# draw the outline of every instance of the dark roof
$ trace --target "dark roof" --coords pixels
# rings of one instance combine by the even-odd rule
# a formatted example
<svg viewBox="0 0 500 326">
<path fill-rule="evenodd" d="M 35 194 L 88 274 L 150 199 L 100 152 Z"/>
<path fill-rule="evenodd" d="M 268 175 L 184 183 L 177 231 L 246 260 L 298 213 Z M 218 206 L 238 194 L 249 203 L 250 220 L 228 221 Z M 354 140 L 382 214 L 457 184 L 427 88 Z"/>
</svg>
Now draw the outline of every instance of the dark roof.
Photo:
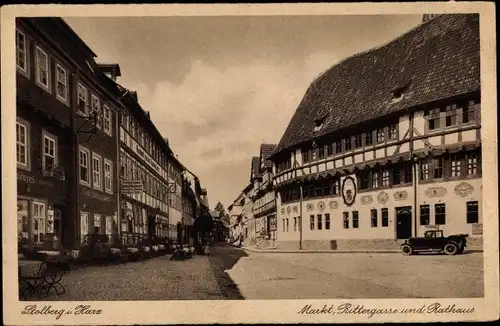
<svg viewBox="0 0 500 326">
<path fill-rule="evenodd" d="M 260 169 L 260 158 L 258 157 L 252 157 L 251 168 L 251 180 L 253 180 L 253 179 L 261 176 Z"/>
<path fill-rule="evenodd" d="M 480 90 L 479 14 L 452 14 L 439 16 L 420 25 L 385 45 L 350 57 L 335 65 L 313 81 L 304 96 L 274 152 L 273 156 L 287 148 L 295 146 L 321 136 L 357 125 L 362 125 L 376 119 L 427 103 Z M 392 92 L 399 88 L 403 89 L 403 98 L 394 102 Z M 322 124 L 320 131 L 314 132 L 315 123 Z"/>
<path fill-rule="evenodd" d="M 272 161 L 271 161 L 267 159 L 271 156 L 275 149 L 277 145 L 275 144 L 262 144 L 260 148 L 260 153 L 261 161 L 263 161 L 263 168 L 272 168 Z"/>
<path fill-rule="evenodd" d="M 98 63 L 98 67 L 100 70 L 101 71 L 105 73 L 114 73 L 116 77 L 120 77 L 121 75 L 121 70 L 119 64 L 112 64 Z"/>
</svg>

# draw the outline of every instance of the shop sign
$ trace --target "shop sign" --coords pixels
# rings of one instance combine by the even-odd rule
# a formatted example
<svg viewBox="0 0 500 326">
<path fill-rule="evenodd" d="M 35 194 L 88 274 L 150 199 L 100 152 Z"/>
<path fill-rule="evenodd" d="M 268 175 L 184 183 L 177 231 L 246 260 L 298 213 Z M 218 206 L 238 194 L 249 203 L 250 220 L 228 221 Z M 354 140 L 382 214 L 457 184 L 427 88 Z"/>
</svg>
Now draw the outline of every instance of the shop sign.
<svg viewBox="0 0 500 326">
<path fill-rule="evenodd" d="M 141 180 L 122 180 L 121 183 L 121 192 L 124 194 L 133 194 L 142 193 L 143 189 L 143 181 Z"/>
<path fill-rule="evenodd" d="M 52 187 L 54 186 L 53 182 L 46 180 L 42 180 L 38 179 L 33 176 L 27 175 L 23 173 L 17 172 L 17 180 L 30 184 L 38 184 L 44 186 Z"/>
<path fill-rule="evenodd" d="M 483 223 L 476 223 L 472 224 L 472 234 L 475 235 L 483 235 Z"/>
<path fill-rule="evenodd" d="M 135 153 L 139 155 L 144 161 L 158 173 L 161 174 L 161 170 L 158 164 L 139 146 L 140 145 L 136 143 L 133 145 L 135 145 L 133 149 Z"/>
<path fill-rule="evenodd" d="M 111 196 L 107 195 L 94 191 L 91 189 L 84 189 L 83 193 L 84 193 L 85 196 L 91 197 L 98 200 L 107 202 L 111 201 Z"/>
</svg>

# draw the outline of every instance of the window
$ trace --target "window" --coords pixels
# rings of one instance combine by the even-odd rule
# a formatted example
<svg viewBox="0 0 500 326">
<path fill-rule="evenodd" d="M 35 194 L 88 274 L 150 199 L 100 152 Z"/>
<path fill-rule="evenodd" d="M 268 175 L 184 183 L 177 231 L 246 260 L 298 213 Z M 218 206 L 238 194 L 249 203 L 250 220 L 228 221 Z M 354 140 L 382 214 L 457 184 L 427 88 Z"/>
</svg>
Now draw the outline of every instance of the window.
<svg viewBox="0 0 500 326">
<path fill-rule="evenodd" d="M 310 151 L 311 155 L 311 160 L 314 161 L 317 159 L 317 150 L 318 149 L 314 148 Z"/>
<path fill-rule="evenodd" d="M 355 145 L 354 143 L 355 148 L 361 148 L 362 146 L 362 134 L 357 134 L 355 137 Z"/>
<path fill-rule="evenodd" d="M 435 158 L 433 161 L 433 177 L 434 179 L 443 178 L 443 166 L 444 161 L 443 157 L 438 157 L 440 158 Z"/>
<path fill-rule="evenodd" d="M 373 132 L 369 131 L 371 132 L 368 132 L 364 134 L 365 138 L 365 146 L 369 146 L 373 145 Z"/>
<path fill-rule="evenodd" d="M 445 204 L 435 204 L 435 224 L 438 225 L 445 225 L 446 223 L 446 208 Z"/>
<path fill-rule="evenodd" d="M 92 93 L 91 100 L 91 109 L 93 113 L 97 114 L 98 119 L 99 119 L 101 114 L 102 114 L 101 109 L 100 99 L 96 96 L 93 94 Z M 101 124 L 99 123 L 96 125 L 100 128 L 101 128 Z"/>
<path fill-rule="evenodd" d="M 79 166 L 80 182 L 85 184 L 89 184 L 90 183 L 89 176 L 89 151 L 86 149 L 80 148 L 79 153 Z"/>
<path fill-rule="evenodd" d="M 44 131 L 43 134 L 43 152 L 42 167 L 45 174 L 51 175 L 53 170 L 57 163 L 56 161 L 57 155 L 57 138 L 54 136 Z"/>
<path fill-rule="evenodd" d="M 33 216 L 32 232 L 33 236 L 33 241 L 38 244 L 43 242 L 46 229 L 45 225 L 46 217 L 46 208 L 45 203 L 39 202 L 33 202 L 32 206 L 33 210 L 32 214 Z"/>
<path fill-rule="evenodd" d="M 110 161 L 106 159 L 105 158 L 104 165 L 105 185 L 105 191 L 108 192 L 112 193 L 113 191 L 113 182 L 112 184 L 113 176 L 113 163 Z"/>
<path fill-rule="evenodd" d="M 457 109 L 456 105 L 450 105 L 446 107 L 445 122 L 445 126 L 448 127 L 454 126 L 457 125 Z"/>
<path fill-rule="evenodd" d="M 294 217 L 294 231 L 297 231 L 297 219 L 298 218 Z"/>
<path fill-rule="evenodd" d="M 385 187 L 389 186 L 390 182 L 390 177 L 389 170 L 383 170 L 382 173 L 382 186 Z"/>
<path fill-rule="evenodd" d="M 461 158 L 456 155 L 455 155 L 451 157 L 451 177 L 457 177 L 461 176 Z"/>
<path fill-rule="evenodd" d="M 413 179 L 413 170 L 412 163 L 408 163 L 404 164 L 404 182 L 407 183 L 412 183 Z"/>
<path fill-rule="evenodd" d="M 371 227 L 377 227 L 378 225 L 378 220 L 377 211 L 376 209 L 372 209 L 371 212 Z"/>
<path fill-rule="evenodd" d="M 378 173 L 376 171 L 372 171 L 371 175 L 372 179 L 371 177 L 372 184 L 372 188 L 378 188 Z"/>
<path fill-rule="evenodd" d="M 302 152 L 302 157 L 303 163 L 305 163 L 309 162 L 310 158 L 309 157 L 309 151 L 305 150 L 303 151 Z"/>
<path fill-rule="evenodd" d="M 470 101 L 468 105 L 467 106 L 463 108 L 462 115 L 462 123 L 467 123 L 474 122 L 475 120 L 475 110 L 474 101 Z"/>
<path fill-rule="evenodd" d="M 284 233 L 285 231 L 285 226 L 286 228 L 285 223 L 285 219 L 282 219 L 283 231 Z"/>
<path fill-rule="evenodd" d="M 397 138 L 397 125 L 395 124 L 388 126 L 388 139 L 391 140 L 396 140 Z"/>
<path fill-rule="evenodd" d="M 420 225 L 429 225 L 430 223 L 430 206 L 428 205 L 420 205 Z"/>
<path fill-rule="evenodd" d="M 401 170 L 402 166 L 400 165 L 396 165 L 396 166 L 392 168 L 392 183 L 393 185 L 397 185 L 403 183 L 403 181 L 401 177 Z"/>
<path fill-rule="evenodd" d="M 388 209 L 386 208 L 382 208 L 381 211 L 381 215 L 382 227 L 388 227 L 389 222 L 388 213 Z"/>
<path fill-rule="evenodd" d="M 88 103 L 87 105 L 88 99 L 88 93 L 87 88 L 82 85 L 83 84 L 78 83 L 77 90 L 78 99 L 77 106 L 77 111 L 84 114 L 88 114 Z"/>
<path fill-rule="evenodd" d="M 334 149 L 333 146 L 335 145 L 331 144 L 328 144 L 327 147 L 327 156 L 332 156 L 333 154 Z"/>
<path fill-rule="evenodd" d="M 37 45 L 36 50 L 36 79 L 39 85 L 43 87 L 48 90 L 49 90 L 49 61 L 48 56 L 45 51 L 44 51 L 39 47 Z"/>
<path fill-rule="evenodd" d="M 28 132 L 29 128 L 27 123 L 23 123 L 18 121 L 16 124 L 16 159 L 18 165 L 24 168 L 29 168 L 29 153 Z"/>
<path fill-rule="evenodd" d="M 286 222 L 286 232 L 290 231 L 289 230 L 289 220 L 287 217 Z"/>
<path fill-rule="evenodd" d="M 384 142 L 385 138 L 385 134 L 384 129 L 378 129 L 377 132 L 377 143 L 379 143 Z"/>
<path fill-rule="evenodd" d="M 316 229 L 321 230 L 322 230 L 322 215 L 320 214 L 317 215 L 318 223 L 317 221 L 318 225 L 318 228 Z"/>
<path fill-rule="evenodd" d="M 57 64 L 56 65 L 56 97 L 64 102 L 68 102 L 68 95 L 67 76 L 67 72 L 61 65 Z"/>
<path fill-rule="evenodd" d="M 471 153 L 467 153 L 466 157 L 467 171 L 467 175 L 472 176 L 477 174 L 477 157 L 476 153 L 472 152 Z"/>
<path fill-rule="evenodd" d="M 420 163 L 420 180 L 424 181 L 425 180 L 429 180 L 429 168 L 428 163 L 427 161 L 423 161 L 421 162 Z"/>
<path fill-rule="evenodd" d="M 314 217 L 315 219 L 314 215 L 310 215 L 310 230 L 314 230 L 315 229 L 315 225 L 313 224 L 315 224 Z"/>
<path fill-rule="evenodd" d="M 467 223 L 471 224 L 472 223 L 478 223 L 478 201 L 470 201 L 466 203 L 467 207 Z"/>
<path fill-rule="evenodd" d="M 335 153 L 338 154 L 342 153 L 343 152 L 342 147 L 342 143 L 341 141 L 337 141 L 336 143 L 335 141 Z"/>
<path fill-rule="evenodd" d="M 99 214 L 94 214 L 94 234 L 100 234 L 101 232 L 101 215 Z"/>
<path fill-rule="evenodd" d="M 318 149 L 318 158 L 321 159 L 325 157 L 325 148 L 324 146 L 320 146 Z"/>
<path fill-rule="evenodd" d="M 26 35 L 22 32 L 18 30 L 16 30 L 16 64 L 19 69 L 24 72 L 27 73 L 27 48 Z"/>
<path fill-rule="evenodd" d="M 354 211 L 352 212 L 353 216 L 353 228 L 359 228 L 359 218 L 358 211 Z"/>
<path fill-rule="evenodd" d="M 330 229 L 330 214 L 325 214 L 325 229 L 328 230 Z"/>
<path fill-rule="evenodd" d="M 427 118 L 428 122 L 428 129 L 431 130 L 435 130 L 440 128 L 440 110 L 439 108 L 428 111 L 428 116 Z"/>
<path fill-rule="evenodd" d="M 343 212 L 343 225 L 344 229 L 348 229 L 349 227 L 349 213 L 347 212 Z"/>
<path fill-rule="evenodd" d="M 351 150 L 352 142 L 351 144 L 351 140 L 350 138 L 346 138 L 343 140 L 344 144 L 344 149 L 345 151 L 349 151 Z"/>
<path fill-rule="evenodd" d="M 93 172 L 93 187 L 95 188 L 99 188 L 99 190 L 102 186 L 101 181 L 101 176 L 102 172 L 101 167 L 101 158 L 98 154 L 93 154 L 93 162 L 92 166 Z"/>
<path fill-rule="evenodd" d="M 105 132 L 106 133 L 111 136 L 112 132 L 112 114 L 110 108 L 106 105 L 104 105 L 103 108 L 103 128 Z"/>
</svg>

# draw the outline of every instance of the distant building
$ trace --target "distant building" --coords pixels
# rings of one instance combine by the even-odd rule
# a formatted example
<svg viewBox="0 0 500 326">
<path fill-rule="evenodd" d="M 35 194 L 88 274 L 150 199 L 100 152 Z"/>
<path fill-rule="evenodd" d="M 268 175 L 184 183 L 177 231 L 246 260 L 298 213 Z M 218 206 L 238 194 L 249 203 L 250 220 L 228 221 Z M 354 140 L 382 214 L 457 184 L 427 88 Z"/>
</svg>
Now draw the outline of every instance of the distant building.
<svg viewBox="0 0 500 326">
<path fill-rule="evenodd" d="M 439 227 L 448 235 L 456 233 L 469 233 L 471 242 L 481 242 L 482 222 L 480 55 L 479 40 L 479 14 L 454 14 L 437 16 L 409 31 L 386 45 L 349 57 L 331 68 L 313 81 L 292 118 L 272 157 L 275 171 L 274 182 L 277 190 L 278 226 L 278 247 L 326 249 L 364 247 L 397 247 L 400 239 L 421 235 L 429 227 Z"/>
</svg>

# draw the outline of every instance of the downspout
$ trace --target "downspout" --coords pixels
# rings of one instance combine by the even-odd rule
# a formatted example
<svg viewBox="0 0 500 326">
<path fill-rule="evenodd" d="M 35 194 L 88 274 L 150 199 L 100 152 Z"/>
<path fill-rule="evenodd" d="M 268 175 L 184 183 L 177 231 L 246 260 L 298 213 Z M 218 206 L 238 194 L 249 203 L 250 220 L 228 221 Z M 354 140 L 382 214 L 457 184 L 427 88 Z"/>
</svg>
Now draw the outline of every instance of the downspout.
<svg viewBox="0 0 500 326">
<path fill-rule="evenodd" d="M 72 180 L 73 186 L 72 199 L 73 205 L 72 209 L 73 221 L 73 234 L 71 239 L 66 239 L 66 245 L 68 245 L 68 240 L 72 250 L 80 247 L 81 239 L 82 235 L 78 236 L 80 227 L 81 220 L 79 212 L 79 182 L 78 178 L 79 164 L 79 149 L 78 134 L 76 130 L 75 116 L 76 112 L 75 113 L 76 108 L 75 101 L 76 96 L 71 96 L 70 111 L 70 116 L 71 138 L 70 142 L 72 145 L 72 163 L 73 167 Z M 72 73 L 73 80 L 71 81 L 73 92 L 76 92 L 77 87 L 76 86 L 79 73 L 78 69 L 76 75 Z"/>
<path fill-rule="evenodd" d="M 121 125 L 120 127 L 121 114 L 121 110 L 117 110 L 115 125 L 116 135 L 116 166 L 115 170 L 116 180 L 116 185 L 117 207 L 116 215 L 117 231 L 117 239 L 121 239 L 121 197 L 121 168 L 120 161 L 121 157 L 120 153 Z M 142 210 L 141 213 L 142 215 Z"/>
<path fill-rule="evenodd" d="M 302 184 L 299 183 L 300 199 L 300 208 L 299 229 L 299 250 L 302 250 L 303 234 L 303 227 L 302 229 L 303 221 L 302 207 L 303 203 L 303 193 Z"/>
<path fill-rule="evenodd" d="M 412 166 L 412 176 L 413 192 L 414 194 L 413 199 L 414 199 L 412 211 L 412 215 L 414 224 L 413 227 L 414 231 L 413 233 L 416 238 L 417 236 L 417 227 L 418 229 L 417 220 L 417 207 L 418 199 L 417 201 L 418 188 L 417 190 L 418 182 L 418 171 L 417 167 L 418 163 L 414 155 L 413 133 L 414 129 L 414 112 L 411 112 L 409 116 L 409 128 L 410 132 L 409 137 L 410 142 L 409 146 L 410 152 L 410 159 Z"/>
</svg>

